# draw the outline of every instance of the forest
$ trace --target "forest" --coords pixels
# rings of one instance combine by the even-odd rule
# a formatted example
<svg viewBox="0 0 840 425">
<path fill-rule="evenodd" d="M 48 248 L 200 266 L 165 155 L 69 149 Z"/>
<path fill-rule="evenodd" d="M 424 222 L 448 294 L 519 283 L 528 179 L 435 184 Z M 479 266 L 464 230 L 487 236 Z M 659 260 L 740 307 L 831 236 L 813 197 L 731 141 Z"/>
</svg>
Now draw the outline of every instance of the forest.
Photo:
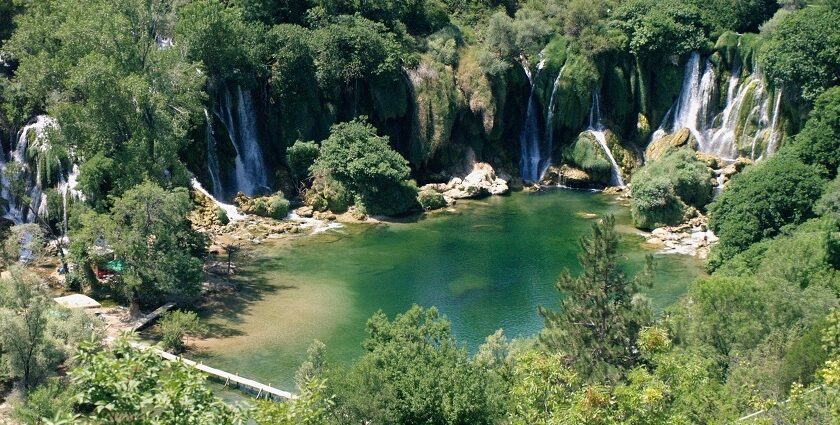
<svg viewBox="0 0 840 425">
<path fill-rule="evenodd" d="M 0 423 L 21 424 L 819 424 L 840 422 L 840 0 L 0 0 Z M 352 320 L 365 333 L 351 358 L 336 358 L 330 341 L 307 340 L 289 400 L 230 397 L 195 367 L 161 358 L 151 347 L 186 356 L 219 327 L 209 310 L 268 285 L 248 275 L 253 268 L 274 267 L 257 247 L 365 226 L 414 226 L 456 210 L 468 215 L 489 197 L 550 196 L 553 190 L 597 193 L 618 206 L 579 226 L 572 249 L 547 254 L 576 259 L 552 279 L 551 300 L 511 314 L 537 318 L 540 327 L 529 336 L 499 328 L 476 345 L 462 338 L 463 322 L 421 296 Z M 117 333 L 101 317 L 53 303 L 57 295 L 85 293 L 134 320 L 163 305 L 176 306 L 143 333 Z M 701 277 L 664 275 L 680 290 L 665 306 L 651 298 L 663 262 L 649 245 L 691 249 L 703 268 Z M 630 249 L 645 260 L 628 269 L 628 234 L 647 235 Z M 431 281 L 444 272 L 417 270 Z M 419 249 L 400 262 L 423 257 Z M 326 243 L 305 249 L 331 250 Z"/>
</svg>

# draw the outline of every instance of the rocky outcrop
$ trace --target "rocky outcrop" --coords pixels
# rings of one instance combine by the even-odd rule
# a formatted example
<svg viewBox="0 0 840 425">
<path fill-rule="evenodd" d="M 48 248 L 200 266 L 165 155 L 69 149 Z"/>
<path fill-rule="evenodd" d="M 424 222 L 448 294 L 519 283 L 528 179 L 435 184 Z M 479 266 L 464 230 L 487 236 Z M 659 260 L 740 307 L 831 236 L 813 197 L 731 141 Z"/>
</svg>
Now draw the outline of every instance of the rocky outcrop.
<svg viewBox="0 0 840 425">
<path fill-rule="evenodd" d="M 432 192 L 441 194 L 448 204 L 452 204 L 454 200 L 463 199 L 471 199 L 480 198 L 493 195 L 503 195 L 508 193 L 510 189 L 506 180 L 498 176 L 493 168 L 489 164 L 479 162 L 474 164 L 471 172 L 463 178 L 457 177 L 452 178 L 448 183 L 427 184 L 420 188 L 420 193 L 430 200 L 432 199 Z"/>
<path fill-rule="evenodd" d="M 272 195 L 251 198 L 240 192 L 236 196 L 234 200 L 235 203 L 243 213 L 248 214 L 271 218 L 278 220 L 285 218 L 289 211 L 289 201 L 284 198 L 282 192 L 278 192 Z"/>
<path fill-rule="evenodd" d="M 645 157 L 647 161 L 654 161 L 664 156 L 668 151 L 685 146 L 695 150 L 698 148 L 698 143 L 688 128 L 683 128 L 669 135 L 667 135 L 651 142 L 645 150 Z"/>
<path fill-rule="evenodd" d="M 588 188 L 592 186 L 593 182 L 589 174 L 580 169 L 565 164 L 559 167 L 555 166 L 550 166 L 546 172 L 544 177 L 540 184 L 547 186 L 564 186 L 576 188 Z"/>
<path fill-rule="evenodd" d="M 699 214 L 686 223 L 675 226 L 667 226 L 654 229 L 646 237 L 646 243 L 659 247 L 661 247 L 663 253 L 674 253 L 695 256 L 701 259 L 706 259 L 712 246 L 719 240 L 708 228 L 708 218 Z"/>
</svg>

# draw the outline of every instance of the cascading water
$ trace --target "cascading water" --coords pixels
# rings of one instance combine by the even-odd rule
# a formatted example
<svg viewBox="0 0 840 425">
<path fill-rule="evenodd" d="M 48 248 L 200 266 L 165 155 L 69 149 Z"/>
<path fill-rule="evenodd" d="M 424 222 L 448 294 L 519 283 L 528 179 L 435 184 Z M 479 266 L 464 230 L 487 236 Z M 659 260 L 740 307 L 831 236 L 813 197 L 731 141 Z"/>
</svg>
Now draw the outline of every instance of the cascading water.
<svg viewBox="0 0 840 425">
<path fill-rule="evenodd" d="M 594 136 L 609 160 L 611 165 L 611 180 L 610 184 L 614 186 L 624 187 L 625 186 L 620 169 L 608 145 L 606 138 L 606 128 L 603 124 L 601 119 L 600 102 L 598 91 L 593 91 L 592 100 L 589 117 L 589 126 L 587 130 Z"/>
<path fill-rule="evenodd" d="M 227 218 L 231 221 L 235 221 L 243 219 L 245 216 L 239 212 L 234 205 L 224 203 L 220 201 L 206 190 L 205 190 L 201 184 L 197 179 L 193 178 L 191 181 L 192 188 L 211 199 L 216 205 L 226 213 Z"/>
<path fill-rule="evenodd" d="M 255 109 L 249 92 L 243 91 L 241 87 L 236 87 L 236 111 L 233 110 L 234 99 L 230 91 L 226 88 L 217 107 L 216 114 L 225 127 L 236 153 L 235 164 L 236 190 L 249 195 L 254 195 L 261 191 L 268 189 L 267 185 L 268 179 L 258 138 Z"/>
<path fill-rule="evenodd" d="M 34 123 L 25 126 L 21 130 L 14 147 L 12 148 L 9 162 L 4 159 L 0 164 L 2 171 L 2 192 L 0 196 L 7 201 L 6 208 L 3 217 L 17 224 L 35 221 L 36 215 L 46 215 L 47 211 L 46 197 L 40 184 L 40 170 L 35 170 L 35 182 L 32 181 L 28 152 L 30 138 L 43 148 L 47 145 L 45 140 L 47 127 L 56 126 L 55 119 L 45 115 L 39 115 Z M 18 182 L 24 182 L 24 194 L 31 201 L 27 204 L 10 190 L 11 183 L 10 178 Z M 13 172 L 7 168 L 15 164 L 14 175 L 9 175 Z"/>
<path fill-rule="evenodd" d="M 540 169 L 540 178 L 541 180 L 551 163 L 551 156 L 553 148 L 553 118 L 555 111 L 555 99 L 565 67 L 565 64 L 559 72 L 557 77 L 554 82 L 548 106 L 546 121 L 546 150 L 547 154 L 545 159 L 542 162 Z"/>
<path fill-rule="evenodd" d="M 526 64 L 523 63 L 523 68 L 528 78 L 530 86 L 530 92 L 525 120 L 520 135 L 520 167 L 522 179 L 527 182 L 535 182 L 539 181 L 541 172 L 540 133 L 538 120 L 536 115 L 539 108 L 535 95 L 535 86 L 534 81 L 542 69 L 544 63 L 542 60 L 537 67 L 537 73 L 533 77 Z"/>
<path fill-rule="evenodd" d="M 213 198 L 220 199 L 224 198 L 224 189 L 221 182 L 217 153 L 217 142 L 212 123 L 212 118 L 206 108 L 204 112 L 206 120 L 207 160 L 208 166 L 208 171 L 211 179 Z"/>
<path fill-rule="evenodd" d="M 778 136 L 778 112 L 781 97 L 779 91 L 776 102 L 772 102 L 764 79 L 758 74 L 741 79 L 742 67 L 735 63 L 729 73 L 725 108 L 717 114 L 715 110 L 716 98 L 716 77 L 712 63 L 707 59 L 701 73 L 701 58 L 699 53 L 693 52 L 686 65 L 682 88 L 678 99 L 665 116 L 659 128 L 653 135 L 652 141 L 683 128 L 688 129 L 697 141 L 699 150 L 727 160 L 733 160 L 739 156 L 748 156 L 752 159 L 758 159 L 774 152 L 777 148 Z"/>
</svg>

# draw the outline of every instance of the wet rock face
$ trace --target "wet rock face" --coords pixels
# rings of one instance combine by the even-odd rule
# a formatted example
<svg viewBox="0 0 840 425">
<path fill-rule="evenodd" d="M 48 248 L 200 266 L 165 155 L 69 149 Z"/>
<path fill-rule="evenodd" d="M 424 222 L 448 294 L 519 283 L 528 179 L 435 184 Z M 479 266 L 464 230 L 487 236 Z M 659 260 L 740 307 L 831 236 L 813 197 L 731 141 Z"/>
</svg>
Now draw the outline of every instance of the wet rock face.
<svg viewBox="0 0 840 425">
<path fill-rule="evenodd" d="M 587 188 L 593 185 L 593 181 L 590 175 L 586 172 L 580 169 L 565 164 L 559 167 L 553 165 L 547 170 L 543 179 L 540 183 L 546 186 L 559 186 L 559 185 L 577 188 Z"/>
<path fill-rule="evenodd" d="M 647 161 L 654 161 L 659 159 L 665 155 L 670 150 L 686 146 L 695 150 L 699 147 L 697 140 L 692 136 L 691 131 L 687 128 L 682 128 L 674 133 L 660 138 L 651 142 L 648 146 L 645 152 L 645 157 Z"/>
</svg>

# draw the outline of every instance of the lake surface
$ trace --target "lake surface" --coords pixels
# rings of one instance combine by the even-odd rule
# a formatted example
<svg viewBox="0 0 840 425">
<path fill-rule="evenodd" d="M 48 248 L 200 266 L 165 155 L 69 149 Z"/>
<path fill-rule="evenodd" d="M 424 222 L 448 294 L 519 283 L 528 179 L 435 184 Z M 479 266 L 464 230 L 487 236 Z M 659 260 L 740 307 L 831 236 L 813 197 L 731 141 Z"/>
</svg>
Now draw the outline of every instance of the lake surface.
<svg viewBox="0 0 840 425">
<path fill-rule="evenodd" d="M 642 247 L 643 239 L 630 225 L 628 208 L 617 204 L 614 198 L 600 193 L 555 189 L 534 193 L 515 193 L 510 196 L 457 203 L 454 212 L 437 212 L 408 223 L 357 224 L 315 235 L 301 236 L 259 246 L 239 277 L 244 289 L 228 298 L 221 307 L 205 314 L 215 337 L 196 343 L 194 355 L 210 365 L 292 391 L 294 372 L 305 357 L 305 350 L 315 338 L 325 342 L 329 359 L 346 362 L 360 355 L 366 320 L 380 308 L 391 317 L 415 304 L 436 307 L 451 320 L 455 337 L 473 351 L 486 337 L 501 327 L 509 337 L 533 337 L 543 326 L 535 308 L 539 305 L 557 307 L 560 297 L 553 284 L 563 267 L 577 272 L 578 239 L 589 232 L 594 215 L 614 214 L 622 237 L 620 250 L 625 270 L 631 274 L 641 269 L 646 255 L 654 252 Z M 702 274 L 702 264 L 693 258 L 675 255 L 655 255 L 657 270 L 654 287 L 647 291 L 658 310 L 673 304 L 693 279 Z"/>
</svg>

